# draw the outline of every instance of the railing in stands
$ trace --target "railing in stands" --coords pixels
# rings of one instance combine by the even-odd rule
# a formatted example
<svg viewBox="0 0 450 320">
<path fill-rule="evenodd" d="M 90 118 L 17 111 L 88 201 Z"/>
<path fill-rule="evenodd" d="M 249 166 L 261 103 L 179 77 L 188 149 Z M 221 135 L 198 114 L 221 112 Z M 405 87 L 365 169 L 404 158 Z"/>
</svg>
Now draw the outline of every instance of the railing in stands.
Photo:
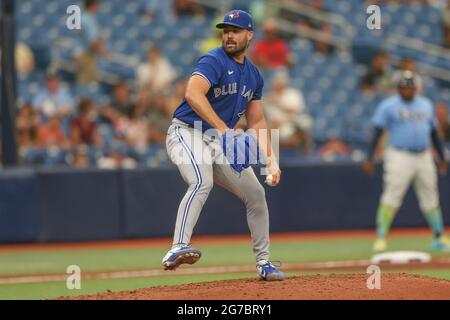
<svg viewBox="0 0 450 320">
<path fill-rule="evenodd" d="M 429 55 L 448 60 L 450 65 L 450 50 L 436 45 L 435 44 L 427 43 L 419 39 L 411 38 L 407 37 L 397 34 L 392 34 L 386 38 L 385 43 L 386 48 L 391 49 L 395 49 L 401 47 L 406 48 L 410 50 L 415 50 L 419 52 L 424 55 Z M 432 65 L 428 63 L 418 62 L 417 64 L 421 71 L 433 77 L 450 83 L 450 72 L 448 69 Z M 395 53 L 390 55 L 395 58 L 396 57 Z"/>
</svg>

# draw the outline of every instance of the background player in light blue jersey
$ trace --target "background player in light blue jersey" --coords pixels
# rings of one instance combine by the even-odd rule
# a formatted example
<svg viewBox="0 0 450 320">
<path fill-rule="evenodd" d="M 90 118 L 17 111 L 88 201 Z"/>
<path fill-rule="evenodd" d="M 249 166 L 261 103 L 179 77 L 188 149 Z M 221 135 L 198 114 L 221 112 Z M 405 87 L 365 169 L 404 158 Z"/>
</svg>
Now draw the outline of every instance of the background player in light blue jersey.
<svg viewBox="0 0 450 320">
<path fill-rule="evenodd" d="M 261 101 L 264 82 L 258 70 L 245 55 L 253 35 L 253 21 L 249 14 L 241 10 L 232 10 L 225 15 L 223 23 L 218 24 L 217 28 L 223 29 L 223 46 L 210 51 L 198 60 L 187 86 L 185 97 L 174 113 L 174 119 L 168 131 L 166 143 L 169 156 L 177 166 L 183 178 L 189 187 L 179 206 L 176 223 L 172 248 L 162 260 L 165 270 L 175 270 L 181 263 L 193 264 L 202 256 L 200 250 L 190 246 L 192 232 L 205 202 L 215 182 L 240 198 L 246 206 L 247 220 L 250 229 L 256 261 L 257 275 L 264 280 L 284 280 L 284 274 L 269 261 L 269 220 L 265 192 L 248 163 L 241 163 L 232 156 L 234 151 L 254 152 L 255 138 L 247 133 L 237 133 L 233 129 L 241 117 L 245 115 L 248 127 L 258 132 L 267 129 Z M 269 134 L 256 134 L 256 136 L 274 186 L 279 183 L 281 173 L 271 144 Z M 207 129 L 213 129 L 218 135 L 203 134 Z M 201 127 L 196 127 L 199 122 Z"/>
<path fill-rule="evenodd" d="M 419 201 L 420 208 L 434 234 L 432 249 L 439 250 L 450 250 L 450 241 L 443 233 L 443 222 L 439 199 L 436 168 L 431 151 L 432 144 L 435 148 L 439 157 L 438 169 L 441 176 L 447 172 L 447 165 L 440 140 L 437 135 L 436 122 L 433 105 L 429 99 L 415 94 L 416 90 L 415 75 L 410 71 L 404 71 L 401 76 L 398 83 L 398 95 L 388 98 L 381 102 L 373 118 L 373 123 L 375 127 L 375 135 L 370 148 L 368 159 L 364 165 L 365 172 L 372 176 L 374 170 L 373 159 L 374 151 L 384 130 L 389 131 L 388 146 L 384 155 L 383 191 L 377 213 L 377 237 L 373 248 L 376 253 L 387 249 L 387 235 L 395 215 L 403 200 L 404 195 L 412 182 Z"/>
</svg>

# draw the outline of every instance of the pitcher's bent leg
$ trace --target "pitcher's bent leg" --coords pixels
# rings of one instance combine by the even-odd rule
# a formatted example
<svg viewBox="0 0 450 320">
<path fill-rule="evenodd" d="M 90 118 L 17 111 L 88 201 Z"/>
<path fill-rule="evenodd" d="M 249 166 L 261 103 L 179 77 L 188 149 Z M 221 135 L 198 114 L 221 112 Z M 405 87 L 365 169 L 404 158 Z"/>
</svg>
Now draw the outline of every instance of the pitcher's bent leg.
<svg viewBox="0 0 450 320">
<path fill-rule="evenodd" d="M 267 204 L 265 196 L 265 190 L 256 177 L 252 168 L 248 168 L 239 173 L 235 171 L 227 164 L 214 164 L 214 182 L 238 196 L 244 203 L 246 207 L 247 221 L 251 234 L 253 246 L 253 251 L 257 261 L 264 260 L 269 260 L 269 248 L 270 244 L 269 237 L 269 216 Z"/>
</svg>

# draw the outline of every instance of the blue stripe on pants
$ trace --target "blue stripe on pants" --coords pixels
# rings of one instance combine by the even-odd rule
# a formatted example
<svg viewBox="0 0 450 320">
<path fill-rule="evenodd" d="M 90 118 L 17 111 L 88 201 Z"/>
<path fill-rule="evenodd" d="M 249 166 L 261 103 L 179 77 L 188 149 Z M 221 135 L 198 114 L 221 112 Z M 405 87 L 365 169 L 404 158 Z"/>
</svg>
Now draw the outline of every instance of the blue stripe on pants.
<svg viewBox="0 0 450 320">
<path fill-rule="evenodd" d="M 179 126 L 175 127 L 175 132 L 180 142 L 188 154 L 195 171 L 197 179 L 197 183 L 195 188 L 194 190 L 189 197 L 184 210 L 181 227 L 180 230 L 180 235 L 178 243 L 182 243 L 185 226 L 187 219 L 187 218 L 192 201 L 195 195 L 198 191 L 199 190 L 202 183 L 202 177 L 199 169 L 192 152 L 186 144 L 183 138 L 179 132 Z"/>
</svg>

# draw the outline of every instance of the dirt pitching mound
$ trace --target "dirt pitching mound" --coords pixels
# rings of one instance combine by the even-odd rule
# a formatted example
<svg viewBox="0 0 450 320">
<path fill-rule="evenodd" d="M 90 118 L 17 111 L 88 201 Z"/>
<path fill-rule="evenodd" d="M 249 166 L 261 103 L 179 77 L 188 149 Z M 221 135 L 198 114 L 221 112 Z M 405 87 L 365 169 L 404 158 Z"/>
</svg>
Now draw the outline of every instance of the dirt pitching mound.
<svg viewBox="0 0 450 320">
<path fill-rule="evenodd" d="M 64 297 L 59 299 L 106 300 L 198 300 L 325 300 L 360 299 L 367 300 L 390 299 L 394 300 L 403 299 L 428 299 L 437 300 L 450 299 L 450 281 L 423 276 L 399 273 L 381 274 L 381 289 L 368 290 L 367 285 L 368 274 L 300 276 L 292 277 L 280 282 L 268 282 L 251 279 L 232 280 L 197 283 L 183 285 L 154 287 L 129 291 L 100 293 L 92 296 Z"/>
</svg>

